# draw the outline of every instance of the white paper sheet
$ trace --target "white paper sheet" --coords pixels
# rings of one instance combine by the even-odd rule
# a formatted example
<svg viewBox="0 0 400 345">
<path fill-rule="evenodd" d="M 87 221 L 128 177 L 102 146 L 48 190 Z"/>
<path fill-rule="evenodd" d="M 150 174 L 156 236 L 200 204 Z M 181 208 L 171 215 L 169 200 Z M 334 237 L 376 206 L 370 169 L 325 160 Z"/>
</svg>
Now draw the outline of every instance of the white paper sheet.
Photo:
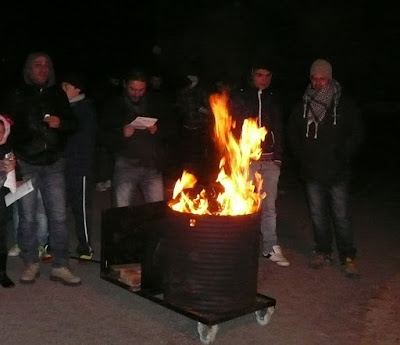
<svg viewBox="0 0 400 345">
<path fill-rule="evenodd" d="M 29 180 L 18 186 L 15 193 L 8 193 L 5 197 L 5 202 L 7 207 L 13 203 L 27 194 L 34 190 L 31 180 Z"/>
<path fill-rule="evenodd" d="M 7 177 L 5 182 L 4 185 L 5 187 L 9 188 L 10 192 L 13 194 L 16 192 L 17 188 L 16 178 L 15 169 L 7 173 Z"/>
<path fill-rule="evenodd" d="M 139 116 L 133 121 L 129 124 L 134 126 L 134 128 L 139 129 L 144 129 L 152 126 L 156 123 L 158 119 L 157 118 L 145 117 L 141 117 Z"/>
</svg>

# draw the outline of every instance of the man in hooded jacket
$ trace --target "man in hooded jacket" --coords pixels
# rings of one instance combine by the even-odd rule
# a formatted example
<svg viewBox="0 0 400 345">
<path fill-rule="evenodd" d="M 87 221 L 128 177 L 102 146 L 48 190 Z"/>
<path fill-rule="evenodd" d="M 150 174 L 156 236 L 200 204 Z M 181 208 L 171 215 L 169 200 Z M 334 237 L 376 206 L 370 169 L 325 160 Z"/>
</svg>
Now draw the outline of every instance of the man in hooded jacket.
<svg viewBox="0 0 400 345">
<path fill-rule="evenodd" d="M 6 102 L 7 111 L 14 123 L 13 132 L 10 136 L 10 142 L 20 168 L 21 177 L 25 181 L 30 180 L 34 190 L 19 200 L 20 220 L 18 239 L 25 268 L 20 278 L 20 282 L 24 284 L 33 284 L 40 273 L 38 253 L 36 214 L 37 193 L 40 189 L 48 220 L 50 248 L 53 256 L 52 268 L 50 279 L 68 285 L 75 286 L 81 283 L 80 278 L 74 275 L 68 268 L 69 248 L 65 191 L 65 165 L 63 154 L 67 138 L 76 128 L 76 120 L 72 113 L 66 96 L 63 90 L 55 84 L 55 79 L 52 61 L 46 53 L 42 52 L 29 54 L 24 65 L 23 76 L 24 83 L 10 93 Z"/>
</svg>

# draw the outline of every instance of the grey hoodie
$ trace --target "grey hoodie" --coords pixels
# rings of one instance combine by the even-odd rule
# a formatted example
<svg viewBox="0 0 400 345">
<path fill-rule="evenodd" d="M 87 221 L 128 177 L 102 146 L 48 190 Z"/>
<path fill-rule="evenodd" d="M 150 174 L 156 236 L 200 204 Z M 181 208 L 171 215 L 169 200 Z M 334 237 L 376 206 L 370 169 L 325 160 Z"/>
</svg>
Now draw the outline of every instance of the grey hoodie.
<svg viewBox="0 0 400 345">
<path fill-rule="evenodd" d="M 32 85 L 36 84 L 29 78 L 29 73 L 32 67 L 32 64 L 34 60 L 38 57 L 42 56 L 47 58 L 49 65 L 49 73 L 48 80 L 45 86 L 48 87 L 53 86 L 55 83 L 55 75 L 52 61 L 48 54 L 44 52 L 36 52 L 28 55 L 25 62 L 23 70 L 23 74 L 24 82 L 28 85 Z"/>
</svg>

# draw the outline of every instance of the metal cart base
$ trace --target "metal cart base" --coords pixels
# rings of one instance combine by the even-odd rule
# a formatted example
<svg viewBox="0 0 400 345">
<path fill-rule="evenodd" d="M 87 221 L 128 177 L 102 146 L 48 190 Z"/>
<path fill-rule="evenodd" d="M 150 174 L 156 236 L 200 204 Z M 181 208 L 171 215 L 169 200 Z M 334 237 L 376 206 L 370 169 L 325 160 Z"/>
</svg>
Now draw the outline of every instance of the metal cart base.
<svg viewBox="0 0 400 345">
<path fill-rule="evenodd" d="M 236 312 L 222 314 L 206 313 L 179 307 L 164 300 L 163 290 L 161 281 L 162 269 L 154 263 L 159 242 L 160 234 L 160 224 L 156 222 L 164 217 L 165 202 L 158 203 L 147 204 L 137 208 L 130 207 L 109 209 L 103 212 L 102 219 L 102 244 L 100 277 L 105 280 L 162 306 L 196 321 L 200 340 L 204 344 L 211 344 L 215 339 L 220 323 L 255 312 L 256 321 L 263 326 L 268 324 L 275 309 L 276 299 L 257 293 L 254 304 Z M 142 276 L 141 289 L 138 290 L 118 280 L 110 270 L 112 264 L 129 264 L 131 263 L 141 263 L 144 270 Z"/>
<path fill-rule="evenodd" d="M 256 319 L 259 324 L 264 326 L 268 324 L 275 309 L 276 304 L 276 300 L 270 297 L 257 293 L 255 303 L 247 308 L 230 313 L 223 314 L 205 313 L 178 307 L 164 300 L 162 291 L 154 289 L 145 289 L 137 291 L 133 291 L 131 287 L 121 282 L 105 273 L 101 273 L 101 278 L 107 281 L 123 288 L 133 293 L 187 317 L 196 321 L 197 321 L 197 330 L 200 337 L 200 341 L 204 344 L 211 344 L 215 339 L 220 323 L 255 312 Z"/>
</svg>

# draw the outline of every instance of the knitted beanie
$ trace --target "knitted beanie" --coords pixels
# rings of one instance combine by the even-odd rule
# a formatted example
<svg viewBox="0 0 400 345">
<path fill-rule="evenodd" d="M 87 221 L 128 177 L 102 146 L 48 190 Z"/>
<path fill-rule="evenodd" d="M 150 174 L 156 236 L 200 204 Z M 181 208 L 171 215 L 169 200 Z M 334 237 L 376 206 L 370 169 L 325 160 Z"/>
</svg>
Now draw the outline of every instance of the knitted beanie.
<svg viewBox="0 0 400 345">
<path fill-rule="evenodd" d="M 68 72 L 63 76 L 62 81 L 68 83 L 81 90 L 81 93 L 84 93 L 86 90 L 86 80 L 84 76 L 78 72 Z"/>
<path fill-rule="evenodd" d="M 323 59 L 316 59 L 312 64 L 310 70 L 310 77 L 316 74 L 320 74 L 320 75 L 329 79 L 332 79 L 332 68 L 331 64 L 327 61 Z"/>
</svg>

